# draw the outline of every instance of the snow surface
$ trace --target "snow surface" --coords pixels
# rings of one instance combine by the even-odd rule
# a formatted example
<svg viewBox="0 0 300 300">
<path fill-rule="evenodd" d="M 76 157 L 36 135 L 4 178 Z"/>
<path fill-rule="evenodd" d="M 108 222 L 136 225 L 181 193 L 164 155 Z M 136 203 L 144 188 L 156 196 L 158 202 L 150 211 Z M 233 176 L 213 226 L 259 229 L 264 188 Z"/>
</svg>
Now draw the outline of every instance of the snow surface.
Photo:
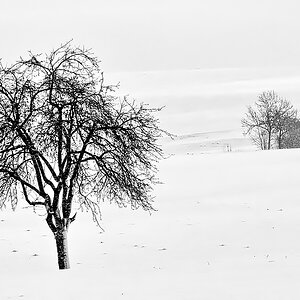
<svg viewBox="0 0 300 300">
<path fill-rule="evenodd" d="M 71 270 L 57 271 L 55 245 L 53 237 L 44 220 L 43 211 L 32 212 L 31 208 L 20 208 L 14 213 L 7 210 L 1 212 L 0 255 L 0 274 L 1 282 L 0 299 L 208 299 L 299 299 L 300 257 L 300 224 L 299 185 L 300 149 L 275 151 L 227 152 L 196 153 L 189 155 L 180 152 L 161 162 L 160 178 L 164 183 L 155 187 L 157 212 L 150 215 L 146 212 L 121 209 L 109 205 L 103 206 L 103 225 L 106 231 L 102 234 L 88 216 L 82 212 L 70 228 L 69 241 Z"/>
<path fill-rule="evenodd" d="M 156 212 L 150 214 L 140 210 L 121 209 L 112 205 L 102 204 L 104 234 L 98 229 L 87 213 L 79 213 L 69 232 L 69 244 L 71 269 L 62 271 L 57 270 L 55 241 L 46 223 L 43 211 L 19 206 L 16 212 L 11 212 L 9 208 L 0 212 L 0 299 L 26 299 L 31 300 L 76 299 L 113 299 L 220 300 L 267 300 L 300 299 L 299 281 L 300 277 L 300 188 L 299 184 L 300 150 L 284 150 L 256 151 L 237 126 L 227 128 L 224 115 L 210 130 L 201 132 L 201 122 L 190 125 L 194 130 L 179 133 L 174 140 L 162 139 L 167 158 L 160 163 L 159 179 L 164 183 L 156 186 L 154 191 Z M 240 119 L 242 105 L 233 101 L 229 106 L 224 101 L 224 114 L 230 111 L 235 120 Z M 206 101 L 197 104 L 196 114 L 209 105 L 211 110 L 222 111 L 221 102 L 213 103 Z M 180 103 L 170 102 L 170 110 L 180 114 Z M 183 111 L 181 124 L 189 122 L 189 113 Z M 240 125 L 234 122 L 230 125 Z"/>
</svg>

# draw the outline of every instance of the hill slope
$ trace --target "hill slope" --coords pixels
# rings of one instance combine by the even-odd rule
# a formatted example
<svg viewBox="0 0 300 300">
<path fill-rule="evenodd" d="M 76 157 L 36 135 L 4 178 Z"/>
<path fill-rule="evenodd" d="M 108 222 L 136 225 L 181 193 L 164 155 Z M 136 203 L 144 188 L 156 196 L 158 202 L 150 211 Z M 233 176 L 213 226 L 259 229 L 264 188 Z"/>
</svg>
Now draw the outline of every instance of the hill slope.
<svg viewBox="0 0 300 300">
<path fill-rule="evenodd" d="M 198 155 L 177 154 L 161 163 L 159 177 L 165 183 L 155 187 L 157 213 L 150 215 L 144 212 L 118 208 L 108 205 L 103 205 L 103 226 L 107 232 L 101 234 L 86 214 L 81 213 L 71 227 L 69 237 L 71 269 L 67 271 L 57 271 L 54 240 L 39 210 L 36 215 L 29 209 L 18 208 L 17 212 L 1 211 L 0 256 L 1 299 L 90 299 L 176 299 L 180 300 L 207 299 L 263 299 L 299 299 L 300 293 L 298 286 L 300 275 L 300 203 L 299 173 L 300 165 L 300 150 L 280 150 L 282 151 L 228 152 Z"/>
</svg>

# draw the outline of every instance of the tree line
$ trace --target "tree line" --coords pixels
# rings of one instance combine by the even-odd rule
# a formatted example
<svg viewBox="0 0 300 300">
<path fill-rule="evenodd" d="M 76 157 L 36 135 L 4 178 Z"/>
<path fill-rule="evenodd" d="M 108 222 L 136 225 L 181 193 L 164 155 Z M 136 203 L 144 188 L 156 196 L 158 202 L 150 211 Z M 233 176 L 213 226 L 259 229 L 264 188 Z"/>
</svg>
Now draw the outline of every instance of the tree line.
<svg viewBox="0 0 300 300">
<path fill-rule="evenodd" d="M 254 144 L 263 150 L 275 149 L 294 148 L 300 147 L 300 120 L 297 115 L 297 110 L 292 106 L 291 102 L 280 96 L 274 91 L 265 91 L 259 95 L 257 100 L 254 105 L 248 107 L 245 116 L 242 120 L 242 126 L 244 130 L 244 134 L 249 136 Z"/>
</svg>

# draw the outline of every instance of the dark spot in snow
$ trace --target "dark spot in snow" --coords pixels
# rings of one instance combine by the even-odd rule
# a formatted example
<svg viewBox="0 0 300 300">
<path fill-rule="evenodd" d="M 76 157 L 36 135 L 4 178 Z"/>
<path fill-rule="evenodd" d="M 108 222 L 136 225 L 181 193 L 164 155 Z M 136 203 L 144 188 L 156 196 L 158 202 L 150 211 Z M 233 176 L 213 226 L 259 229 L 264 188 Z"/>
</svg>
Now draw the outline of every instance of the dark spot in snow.
<svg viewBox="0 0 300 300">
<path fill-rule="evenodd" d="M 2 219 L 1 218 L 1 222 L 4 222 L 6 220 Z"/>
<path fill-rule="evenodd" d="M 250 248 L 250 246 L 246 246 L 243 248 L 248 249 Z"/>
<path fill-rule="evenodd" d="M 138 245 L 134 245 L 134 247 L 138 247 Z"/>
<path fill-rule="evenodd" d="M 31 256 L 35 257 L 40 256 L 38 254 L 34 254 Z"/>
<path fill-rule="evenodd" d="M 225 244 L 221 244 L 218 246 L 223 247 L 225 246 Z"/>
<path fill-rule="evenodd" d="M 283 211 L 283 209 L 279 209 L 278 211 Z"/>
<path fill-rule="evenodd" d="M 158 251 L 164 251 L 168 249 L 165 248 L 160 248 L 162 249 L 158 249 Z"/>
<path fill-rule="evenodd" d="M 28 229 L 26 231 L 28 232 L 32 230 Z"/>
<path fill-rule="evenodd" d="M 12 250 L 12 252 L 17 253 L 15 252 L 19 252 L 16 250 Z"/>
</svg>

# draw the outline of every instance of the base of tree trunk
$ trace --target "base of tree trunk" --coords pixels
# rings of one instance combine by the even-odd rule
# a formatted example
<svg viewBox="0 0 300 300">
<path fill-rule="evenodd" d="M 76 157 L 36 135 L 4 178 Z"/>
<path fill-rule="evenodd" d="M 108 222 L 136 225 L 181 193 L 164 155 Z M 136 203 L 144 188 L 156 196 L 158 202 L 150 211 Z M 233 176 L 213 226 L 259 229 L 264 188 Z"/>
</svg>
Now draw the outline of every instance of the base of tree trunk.
<svg viewBox="0 0 300 300">
<path fill-rule="evenodd" d="M 70 267 L 68 252 L 67 235 L 67 230 L 63 229 L 58 231 L 55 236 L 56 244 L 57 248 L 58 262 L 59 269 L 69 269 Z"/>
</svg>

